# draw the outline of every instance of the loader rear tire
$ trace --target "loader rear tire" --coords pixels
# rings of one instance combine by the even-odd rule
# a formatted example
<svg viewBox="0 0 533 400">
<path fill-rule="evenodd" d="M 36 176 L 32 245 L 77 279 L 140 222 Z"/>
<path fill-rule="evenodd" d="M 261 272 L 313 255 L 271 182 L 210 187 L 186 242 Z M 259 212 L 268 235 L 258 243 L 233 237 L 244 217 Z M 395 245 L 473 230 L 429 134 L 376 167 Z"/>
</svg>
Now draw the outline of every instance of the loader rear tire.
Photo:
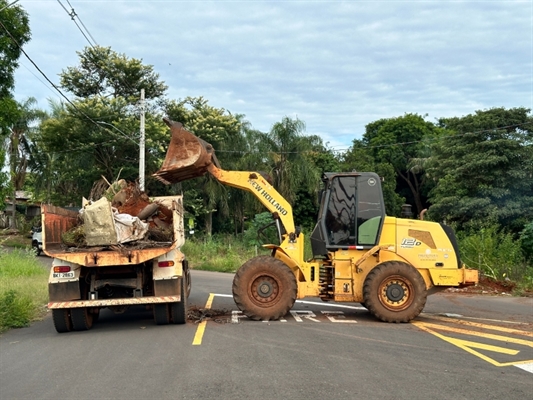
<svg viewBox="0 0 533 400">
<path fill-rule="evenodd" d="M 58 333 L 64 333 L 69 332 L 73 330 L 71 318 L 69 309 L 53 309 L 52 314 L 54 326 Z"/>
<path fill-rule="evenodd" d="M 368 275 L 365 281 L 363 289 L 364 303 L 366 307 L 374 316 L 382 321 L 398 323 L 403 322 L 408 322 L 418 316 L 424 308 L 427 297 L 427 292 L 424 280 L 418 271 L 413 267 L 403 262 L 395 261 L 389 261 L 376 266 Z"/>
<path fill-rule="evenodd" d="M 253 320 L 278 320 L 287 314 L 292 307 L 297 297 L 297 282 L 294 274 L 288 266 L 280 260 L 269 256 L 259 256 L 249 260 L 242 265 L 235 275 L 232 288 L 234 300 L 238 308 L 249 318 Z"/>
<path fill-rule="evenodd" d="M 91 329 L 93 324 L 93 314 L 91 314 L 87 308 L 83 307 L 84 308 L 73 308 L 71 311 L 71 317 L 72 321 L 73 329 L 77 331 L 83 331 Z"/>
</svg>

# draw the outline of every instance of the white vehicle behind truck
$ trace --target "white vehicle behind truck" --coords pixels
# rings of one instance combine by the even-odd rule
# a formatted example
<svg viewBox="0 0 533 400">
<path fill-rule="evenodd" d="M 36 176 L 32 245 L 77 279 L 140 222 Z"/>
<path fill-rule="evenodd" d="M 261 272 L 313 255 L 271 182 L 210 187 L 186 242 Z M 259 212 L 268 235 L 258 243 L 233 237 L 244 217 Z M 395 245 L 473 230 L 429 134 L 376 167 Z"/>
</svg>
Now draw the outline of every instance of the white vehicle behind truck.
<svg viewBox="0 0 533 400">
<path fill-rule="evenodd" d="M 185 324 L 187 317 L 187 300 L 191 285 L 189 268 L 181 247 L 184 243 L 183 205 L 182 196 L 154 197 L 153 202 L 162 205 L 172 213 L 172 220 L 170 226 L 173 238 L 169 241 L 146 241 L 136 245 L 123 244 L 74 248 L 65 246 L 61 235 L 79 225 L 79 213 L 50 205 L 42 205 L 42 222 L 43 252 L 54 259 L 49 277 L 49 299 L 48 308 L 52 310 L 54 326 L 58 333 L 88 330 L 98 318 L 101 309 L 108 308 L 117 313 L 122 313 L 131 305 L 145 305 L 153 309 L 155 324 Z"/>
</svg>

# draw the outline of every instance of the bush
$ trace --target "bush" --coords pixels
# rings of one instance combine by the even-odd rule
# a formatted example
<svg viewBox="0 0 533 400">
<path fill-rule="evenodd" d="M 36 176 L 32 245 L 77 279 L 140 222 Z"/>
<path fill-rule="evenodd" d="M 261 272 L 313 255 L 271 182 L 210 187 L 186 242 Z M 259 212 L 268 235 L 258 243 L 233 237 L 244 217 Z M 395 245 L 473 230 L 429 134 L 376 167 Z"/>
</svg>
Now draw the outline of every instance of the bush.
<svg viewBox="0 0 533 400">
<path fill-rule="evenodd" d="M 0 250 L 0 333 L 10 328 L 17 328 L 26 326 L 32 321 L 40 319 L 46 312 L 45 306 L 48 299 L 47 283 L 48 271 L 40 265 L 33 251 L 16 249 L 9 252 L 5 250 Z"/>
<path fill-rule="evenodd" d="M 273 221 L 272 214 L 269 212 L 264 212 L 256 215 L 246 231 L 243 241 L 250 246 L 260 246 L 264 244 L 279 244 L 278 232 L 275 225 L 270 225 Z M 269 227 L 265 229 L 266 225 Z"/>
<path fill-rule="evenodd" d="M 461 256 L 464 263 L 469 267 L 479 270 L 487 276 L 496 280 L 509 279 L 517 282 L 522 281 L 533 274 L 533 271 L 528 266 L 522 252 L 520 241 L 515 240 L 511 234 L 499 229 L 498 225 L 489 225 L 474 232 L 458 234 Z"/>
<path fill-rule="evenodd" d="M 521 247 L 526 257 L 530 262 L 533 266 L 533 221 L 525 226 L 523 230 L 520 234 Z"/>
<path fill-rule="evenodd" d="M 22 296 L 14 290 L 8 290 L 8 291 L 0 295 L 0 331 L 10 328 L 19 328 L 28 326 L 33 316 L 33 305 L 31 299 Z"/>
</svg>

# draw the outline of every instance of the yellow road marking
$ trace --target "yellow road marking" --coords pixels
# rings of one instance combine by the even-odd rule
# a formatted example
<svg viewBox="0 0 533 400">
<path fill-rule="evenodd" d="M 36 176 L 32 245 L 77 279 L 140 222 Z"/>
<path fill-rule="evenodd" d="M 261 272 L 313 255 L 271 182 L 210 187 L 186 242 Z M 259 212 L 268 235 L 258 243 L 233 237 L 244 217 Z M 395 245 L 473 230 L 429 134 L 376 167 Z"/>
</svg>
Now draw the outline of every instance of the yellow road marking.
<svg viewBox="0 0 533 400">
<path fill-rule="evenodd" d="M 422 326 L 431 328 L 473 336 L 477 336 L 498 341 L 508 342 L 528 346 L 533 348 L 533 342 L 527 340 L 498 335 L 476 331 L 458 328 L 449 326 L 422 322 L 417 321 L 413 322 L 416 326 Z M 486 328 L 490 329 L 495 327 L 486 326 Z M 422 329 L 427 330 L 425 329 L 422 327 Z"/>
<path fill-rule="evenodd" d="M 510 355 L 517 355 L 520 351 L 492 345 L 466 340 L 446 336 L 435 331 L 439 330 L 480 337 L 487 339 L 508 343 L 512 343 L 533 348 L 533 341 L 470 330 L 418 321 L 414 321 L 413 324 L 421 329 L 482 359 L 498 367 L 532 363 L 533 360 L 525 360 L 502 363 L 495 360 L 473 349 L 477 349 Z M 446 322 L 450 322 L 487 329 L 522 335 L 531 336 L 528 332 L 521 331 L 501 327 L 468 322 L 445 318 L 432 317 L 436 319 L 441 319 Z"/>
<path fill-rule="evenodd" d="M 206 326 L 207 322 L 206 320 L 200 322 L 195 335 L 192 345 L 201 345 Z M 206 309 L 210 309 L 212 305 L 212 304 L 215 294 L 211 293 L 206 303 L 205 308 Z"/>
<path fill-rule="evenodd" d="M 511 334 L 522 335 L 526 336 L 533 337 L 533 332 L 522 331 L 512 328 L 507 328 L 498 326 L 488 325 L 480 323 L 467 321 L 453 318 L 438 316 L 434 316 L 424 315 L 424 318 L 434 319 L 446 322 L 449 322 L 462 325 L 487 329 L 503 332 Z"/>
</svg>

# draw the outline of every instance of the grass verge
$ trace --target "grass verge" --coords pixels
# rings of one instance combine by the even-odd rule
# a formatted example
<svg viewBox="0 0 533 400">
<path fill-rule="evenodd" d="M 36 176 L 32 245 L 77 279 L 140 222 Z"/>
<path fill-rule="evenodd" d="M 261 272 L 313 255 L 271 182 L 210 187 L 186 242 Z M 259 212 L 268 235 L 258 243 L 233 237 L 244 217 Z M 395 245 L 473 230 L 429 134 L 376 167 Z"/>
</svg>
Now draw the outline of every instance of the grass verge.
<svg viewBox="0 0 533 400">
<path fill-rule="evenodd" d="M 249 246 L 241 241 L 229 236 L 225 237 L 213 237 L 210 239 L 204 239 L 188 238 L 181 250 L 189 261 L 189 265 L 194 269 L 212 271 L 233 273 L 246 261 L 258 255 L 270 254 L 270 251 L 259 246 Z"/>
<path fill-rule="evenodd" d="M 12 328 L 18 328 L 27 326 L 33 321 L 41 319 L 46 313 L 46 306 L 48 299 L 47 281 L 48 271 L 40 265 L 33 251 L 28 249 L 15 249 L 8 251 L 4 248 L 0 248 L 0 333 Z"/>
</svg>

